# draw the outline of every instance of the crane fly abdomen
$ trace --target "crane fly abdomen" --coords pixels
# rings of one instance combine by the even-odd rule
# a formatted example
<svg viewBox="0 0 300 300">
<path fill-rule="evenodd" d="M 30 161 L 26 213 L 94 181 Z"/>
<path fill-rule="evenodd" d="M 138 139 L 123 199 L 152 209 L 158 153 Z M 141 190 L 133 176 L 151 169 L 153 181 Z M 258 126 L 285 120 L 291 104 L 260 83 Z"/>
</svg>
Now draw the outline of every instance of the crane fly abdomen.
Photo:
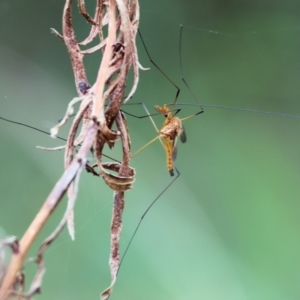
<svg viewBox="0 0 300 300">
<path fill-rule="evenodd" d="M 173 144 L 172 140 L 168 137 L 166 137 L 165 136 L 164 141 L 166 152 L 166 160 L 168 169 L 171 176 L 174 176 L 174 170 L 173 153 Z"/>
</svg>

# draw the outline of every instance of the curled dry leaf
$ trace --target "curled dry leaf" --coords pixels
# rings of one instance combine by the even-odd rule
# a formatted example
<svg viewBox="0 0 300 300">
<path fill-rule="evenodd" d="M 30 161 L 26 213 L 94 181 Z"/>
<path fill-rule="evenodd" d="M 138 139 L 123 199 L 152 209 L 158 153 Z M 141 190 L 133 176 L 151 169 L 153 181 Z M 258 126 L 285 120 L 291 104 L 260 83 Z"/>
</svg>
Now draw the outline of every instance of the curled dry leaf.
<svg viewBox="0 0 300 300">
<path fill-rule="evenodd" d="M 126 191 L 132 188 L 132 185 L 135 179 L 135 171 L 133 168 L 129 167 L 130 171 L 129 171 L 128 175 L 124 176 L 118 175 L 120 176 L 116 176 L 107 172 L 106 170 L 110 170 L 119 173 L 120 169 L 123 166 L 119 163 L 115 162 L 111 162 L 107 163 L 103 163 L 101 164 L 102 168 L 100 169 L 100 173 L 107 185 L 109 185 L 113 190 L 118 191 Z"/>
</svg>

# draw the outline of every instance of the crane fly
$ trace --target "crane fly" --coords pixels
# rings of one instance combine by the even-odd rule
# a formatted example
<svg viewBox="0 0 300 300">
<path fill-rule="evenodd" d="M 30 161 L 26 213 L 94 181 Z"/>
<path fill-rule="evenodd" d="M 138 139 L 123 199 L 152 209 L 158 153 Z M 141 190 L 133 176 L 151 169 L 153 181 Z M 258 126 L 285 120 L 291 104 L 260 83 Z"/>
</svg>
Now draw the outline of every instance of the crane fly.
<svg viewBox="0 0 300 300">
<path fill-rule="evenodd" d="M 156 110 L 165 116 L 165 120 L 163 126 L 159 131 L 161 137 L 163 137 L 165 144 L 166 156 L 168 169 L 171 176 L 174 176 L 174 162 L 177 156 L 177 141 L 178 135 L 182 143 L 186 143 L 187 139 L 186 131 L 182 123 L 184 121 L 200 114 L 204 112 L 203 108 L 198 112 L 182 119 L 181 119 L 175 115 L 181 110 L 177 109 L 173 116 L 167 105 L 162 106 L 164 107 L 156 106 L 155 107 Z"/>
<path fill-rule="evenodd" d="M 202 108 L 199 112 L 196 113 L 181 119 L 176 116 L 182 109 L 171 110 L 167 107 L 171 104 L 166 104 L 161 107 L 157 105 L 155 108 L 158 112 L 160 114 L 164 116 L 165 120 L 161 129 L 158 128 L 154 121 L 145 104 L 141 103 L 147 113 L 147 116 L 140 117 L 138 118 L 149 117 L 158 134 L 158 136 L 153 139 L 142 147 L 131 156 L 134 156 L 144 149 L 156 140 L 159 139 L 164 148 L 166 152 L 166 162 L 168 170 L 171 176 L 174 176 L 174 162 L 177 156 L 177 145 L 178 135 L 182 143 L 186 143 L 187 137 L 185 129 L 182 123 L 182 121 L 186 120 L 200 114 L 204 112 Z M 177 104 L 180 105 L 186 105 L 184 104 Z M 174 111 L 174 114 L 171 112 Z"/>
<path fill-rule="evenodd" d="M 162 106 L 164 107 L 156 106 L 155 107 L 156 110 L 165 116 L 165 120 L 163 126 L 159 131 L 160 136 L 164 139 L 164 145 L 166 152 L 166 158 L 168 170 L 171 176 L 174 176 L 174 162 L 176 158 L 177 154 L 177 141 L 178 135 L 182 143 L 186 143 L 186 134 L 180 118 L 173 116 L 166 105 Z"/>
</svg>

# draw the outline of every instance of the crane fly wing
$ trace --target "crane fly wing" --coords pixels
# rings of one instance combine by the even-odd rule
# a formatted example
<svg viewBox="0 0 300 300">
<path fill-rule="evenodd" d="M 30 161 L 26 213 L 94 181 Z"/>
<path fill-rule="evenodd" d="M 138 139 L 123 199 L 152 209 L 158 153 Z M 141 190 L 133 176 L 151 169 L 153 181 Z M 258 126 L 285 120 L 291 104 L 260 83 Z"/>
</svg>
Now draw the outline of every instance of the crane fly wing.
<svg viewBox="0 0 300 300">
<path fill-rule="evenodd" d="M 187 137 L 185 129 L 183 125 L 182 126 L 180 135 L 180 139 L 182 143 L 185 143 L 187 141 Z"/>
<path fill-rule="evenodd" d="M 173 142 L 173 143 L 172 160 L 175 161 L 177 157 L 178 148 L 177 147 L 177 137 L 176 137 Z M 185 129 L 183 125 L 182 125 L 180 134 L 179 134 L 181 142 L 184 143 L 187 141 L 187 137 Z"/>
</svg>

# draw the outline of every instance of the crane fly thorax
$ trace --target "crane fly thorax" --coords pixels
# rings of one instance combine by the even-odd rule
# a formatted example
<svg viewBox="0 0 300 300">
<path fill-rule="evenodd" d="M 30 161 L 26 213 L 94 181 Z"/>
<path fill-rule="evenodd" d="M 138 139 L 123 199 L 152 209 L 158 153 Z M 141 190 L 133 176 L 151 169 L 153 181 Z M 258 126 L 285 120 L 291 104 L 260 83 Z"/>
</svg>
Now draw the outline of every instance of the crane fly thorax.
<svg viewBox="0 0 300 300">
<path fill-rule="evenodd" d="M 164 125 L 160 131 L 160 134 L 165 137 L 169 137 L 171 140 L 175 140 L 177 136 L 181 133 L 182 129 L 182 124 L 180 119 L 176 117 L 169 117 L 169 115 L 165 121 Z"/>
</svg>

